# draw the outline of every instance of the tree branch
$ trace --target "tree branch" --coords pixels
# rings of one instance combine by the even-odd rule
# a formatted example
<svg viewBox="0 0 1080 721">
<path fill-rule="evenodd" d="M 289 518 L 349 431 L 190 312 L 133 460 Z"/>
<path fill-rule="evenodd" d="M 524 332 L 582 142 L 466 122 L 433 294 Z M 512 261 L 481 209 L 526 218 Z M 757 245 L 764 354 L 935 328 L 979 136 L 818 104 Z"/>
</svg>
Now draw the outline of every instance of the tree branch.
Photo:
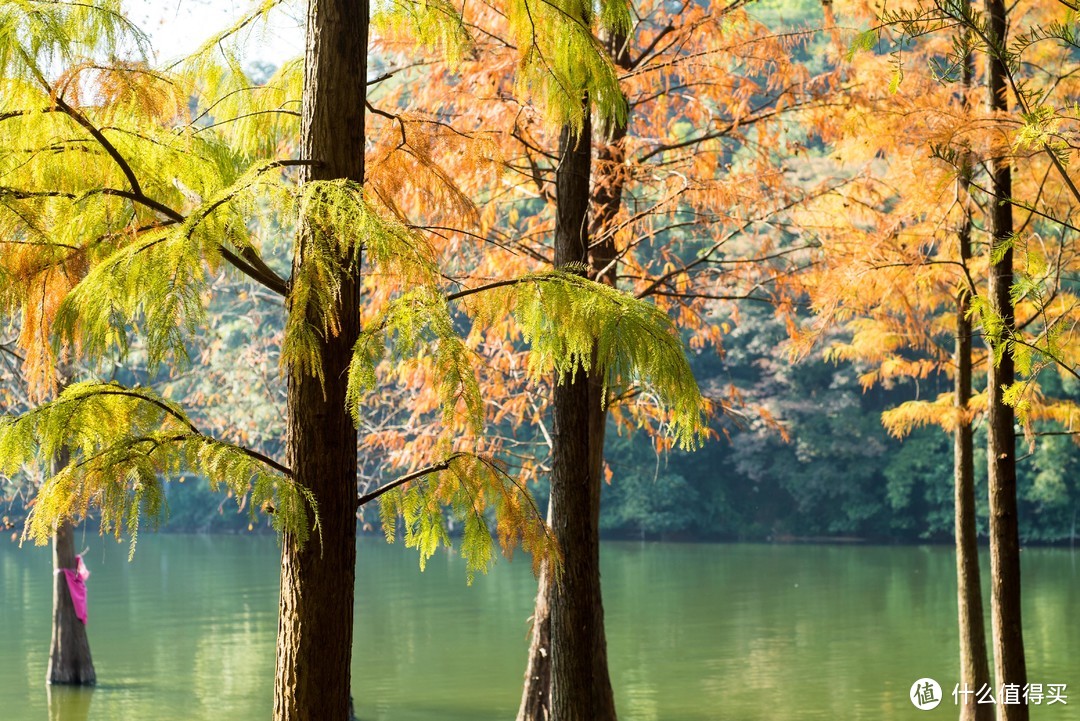
<svg viewBox="0 0 1080 721">
<path fill-rule="evenodd" d="M 451 462 L 463 454 L 457 453 L 438 463 L 426 467 L 400 477 L 381 486 L 375 490 L 358 497 L 357 502 L 357 509 L 393 489 L 429 474 L 449 469 Z"/>
</svg>

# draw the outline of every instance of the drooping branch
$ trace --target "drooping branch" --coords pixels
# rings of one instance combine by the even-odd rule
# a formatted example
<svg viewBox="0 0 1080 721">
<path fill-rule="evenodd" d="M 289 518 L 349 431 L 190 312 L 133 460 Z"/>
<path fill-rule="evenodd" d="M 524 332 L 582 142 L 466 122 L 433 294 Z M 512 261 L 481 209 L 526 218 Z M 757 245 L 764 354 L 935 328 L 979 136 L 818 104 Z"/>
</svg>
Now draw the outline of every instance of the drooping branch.
<svg viewBox="0 0 1080 721">
<path fill-rule="evenodd" d="M 465 454 L 456 453 L 444 460 L 400 477 L 381 486 L 373 491 L 359 496 L 357 500 L 357 509 L 388 492 L 409 482 L 437 472 L 448 470 L 452 461 Z"/>
<path fill-rule="evenodd" d="M 168 404 L 161 400 L 133 390 L 115 386 L 111 386 L 96 391 L 91 395 L 127 397 L 149 403 L 186 426 L 192 435 L 219 444 L 229 446 L 246 455 L 291 478 L 292 470 L 269 457 L 253 449 L 216 439 L 201 430 L 187 417 Z M 31 413 L 37 412 L 35 408 Z"/>
<path fill-rule="evenodd" d="M 53 98 L 56 108 L 86 130 L 91 136 L 114 161 L 127 180 L 131 190 L 107 188 L 92 191 L 86 195 L 103 194 L 126 198 L 153 210 L 176 222 L 183 222 L 186 218 L 178 211 L 146 195 L 132 166 L 106 136 L 83 114 L 65 102 L 62 97 L 53 94 L 53 89 L 45 79 L 39 75 L 39 81 Z M 223 258 L 243 273 L 281 296 L 285 296 L 288 291 L 288 284 L 258 257 L 253 248 L 247 248 L 241 251 L 242 258 L 218 242 L 218 248 Z M 282 166 L 289 164 L 301 164 L 305 161 L 279 161 Z"/>
</svg>

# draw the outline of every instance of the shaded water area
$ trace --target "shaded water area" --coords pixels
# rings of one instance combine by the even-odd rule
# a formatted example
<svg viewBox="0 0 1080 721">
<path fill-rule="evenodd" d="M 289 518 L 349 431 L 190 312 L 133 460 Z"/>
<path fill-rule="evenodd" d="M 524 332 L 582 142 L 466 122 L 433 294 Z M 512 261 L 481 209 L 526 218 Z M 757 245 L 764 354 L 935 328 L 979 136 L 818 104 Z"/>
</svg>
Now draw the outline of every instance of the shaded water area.
<svg viewBox="0 0 1080 721">
<path fill-rule="evenodd" d="M 613 680 L 622 721 L 737 721 L 956 718 L 951 692 L 956 680 L 954 560 L 948 547 L 862 547 L 604 543 L 602 562 Z M 89 547 L 90 638 L 100 684 L 94 691 L 45 688 L 52 578 L 47 550 L 0 543 L 0 714 L 5 721 L 150 719 L 159 721 L 264 720 L 271 715 L 279 547 L 273 537 L 142 536 L 133 563 L 126 562 L 127 547 L 89 535 L 76 541 Z M 440 552 L 420 574 L 414 551 L 365 538 L 359 542 L 357 629 L 353 664 L 354 692 L 361 721 L 510 721 L 518 703 L 535 584 L 526 557 L 505 561 L 467 587 L 463 561 Z M 1028 549 L 1023 552 L 1029 676 L 1032 682 L 1069 684 L 1070 704 L 1032 708 L 1037 721 L 1080 720 L 1080 557 L 1066 549 Z M 945 689 L 945 703 L 929 713 L 916 710 L 906 697 L 914 679 L 935 677 Z"/>
</svg>

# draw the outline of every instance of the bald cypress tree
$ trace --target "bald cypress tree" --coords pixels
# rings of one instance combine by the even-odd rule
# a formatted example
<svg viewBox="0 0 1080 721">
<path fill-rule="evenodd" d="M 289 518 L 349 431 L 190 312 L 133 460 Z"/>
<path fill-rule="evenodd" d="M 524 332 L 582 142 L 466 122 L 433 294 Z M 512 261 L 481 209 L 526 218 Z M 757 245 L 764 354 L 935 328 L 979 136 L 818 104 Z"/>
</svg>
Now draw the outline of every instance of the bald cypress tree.
<svg viewBox="0 0 1080 721">
<path fill-rule="evenodd" d="M 1021 615 L 1021 591 L 1016 459 L 1015 410 L 1006 401 L 1005 392 L 1016 381 L 1014 357 L 1000 344 L 1000 338 L 987 373 L 987 392 L 989 399 L 987 430 L 988 481 L 990 502 L 991 614 L 996 688 L 1011 683 L 1023 689 L 1027 682 Z M 1007 336 L 1015 333 L 1015 311 L 1012 293 L 1013 277 L 1013 221 L 1011 164 L 1009 157 L 991 157 L 989 163 L 992 203 L 990 227 L 994 245 L 989 272 L 988 297 L 989 308 L 1000 321 L 1002 333 Z M 990 109 L 1008 111 L 1008 93 L 1005 49 L 1007 45 L 1007 9 L 1003 0 L 987 0 L 988 30 L 990 36 L 987 83 Z M 998 703 L 998 718 L 1004 721 L 1026 721 L 1029 716 L 1027 704 L 1012 705 Z"/>
<path fill-rule="evenodd" d="M 701 399 L 671 321 L 653 307 L 563 269 L 498 280 L 488 286 L 448 292 L 432 245 L 389 204 L 364 186 L 368 3 L 315 0 L 308 7 L 306 61 L 285 67 L 265 88 L 252 88 L 231 57 L 213 57 L 248 17 L 178 67 L 156 68 L 146 62 L 146 38 L 125 20 L 118 2 L 5 5 L 0 40 L 0 80 L 7 90 L 0 106 L 0 160 L 7 185 L 0 190 L 0 235 L 4 240 L 0 272 L 22 283 L 45 268 L 64 270 L 69 282 L 44 286 L 50 311 L 33 321 L 58 353 L 79 354 L 91 364 L 139 349 L 151 368 L 190 364 L 188 351 L 207 322 L 215 275 L 236 273 L 281 298 L 285 332 L 280 355 L 288 390 L 286 460 L 218 438 L 201 429 L 182 404 L 151 387 L 92 381 L 71 384 L 53 400 L 0 422 L 0 473 L 37 463 L 48 469 L 25 534 L 44 542 L 55 526 L 97 507 L 104 529 L 137 537 L 141 517 L 162 515 L 164 482 L 182 473 L 196 473 L 272 514 L 275 526 L 284 534 L 275 697 L 277 719 L 345 718 L 349 710 L 356 510 L 377 499 L 389 539 L 399 527 L 424 560 L 449 539 L 444 513 L 457 518 L 470 574 L 488 567 L 495 548 L 521 544 L 560 573 L 557 550 L 526 492 L 498 463 L 454 444 L 458 427 L 482 434 L 485 412 L 476 377 L 483 370 L 457 333 L 459 323 L 488 323 L 510 311 L 532 349 L 529 372 L 536 379 L 551 374 L 571 381 L 589 371 L 595 383 L 635 382 L 650 385 L 671 408 L 675 435 L 685 443 L 701 432 Z M 449 431 L 426 466 L 357 497 L 357 423 L 364 396 L 379 384 L 378 364 L 390 352 L 399 363 L 421 357 L 432 366 Z M 521 84 L 539 91 L 553 120 L 579 130 L 588 121 L 579 99 L 586 91 L 611 108 L 614 71 L 584 33 L 557 7 L 512 3 L 507 10 L 522 43 Z M 264 255 L 256 228 L 291 223 L 297 226 L 288 274 Z M 361 306 L 362 284 L 383 283 L 391 289 L 376 306 Z M 28 321 L 26 296 L 11 294 L 5 305 Z M 436 8 L 433 17 L 457 33 L 452 13 Z M 300 157 L 277 155 L 295 142 Z M 300 118 L 290 105 L 302 95 Z"/>
</svg>

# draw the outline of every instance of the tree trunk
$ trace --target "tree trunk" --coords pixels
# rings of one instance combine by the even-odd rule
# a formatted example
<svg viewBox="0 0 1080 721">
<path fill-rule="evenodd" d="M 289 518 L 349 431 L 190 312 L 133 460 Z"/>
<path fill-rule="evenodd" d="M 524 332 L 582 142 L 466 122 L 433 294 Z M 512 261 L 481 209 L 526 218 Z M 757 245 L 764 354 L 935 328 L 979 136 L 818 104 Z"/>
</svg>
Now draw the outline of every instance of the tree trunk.
<svg viewBox="0 0 1080 721">
<path fill-rule="evenodd" d="M 516 721 L 547 721 L 550 717 L 551 659 L 550 595 L 552 590 L 551 574 L 547 564 L 544 562 L 538 580 L 538 589 L 532 619 L 532 634 L 522 696 Z M 548 524 L 553 523 L 550 502 L 547 517 Z"/>
<path fill-rule="evenodd" d="M 551 525 L 564 556 L 563 574 L 550 593 L 551 635 L 551 718 L 557 721 L 608 721 L 616 718 L 613 694 L 608 674 L 600 581 L 598 529 L 604 417 L 601 411 L 601 381 L 581 371 L 557 385 L 553 393 L 553 459 L 551 479 Z M 590 194 L 591 148 L 591 125 L 587 114 L 584 125 L 577 137 L 568 126 L 560 134 L 560 160 L 556 175 L 556 196 L 557 204 L 554 258 L 556 267 L 588 261 L 587 219 Z"/>
<path fill-rule="evenodd" d="M 594 172 L 592 193 L 596 209 L 594 221 L 591 226 L 593 239 L 589 258 L 594 280 L 614 287 L 616 283 L 616 264 L 617 252 L 614 229 L 618 215 L 622 207 L 622 197 L 627 177 L 625 166 L 625 141 L 628 131 L 627 123 L 617 123 L 603 129 L 601 141 L 598 145 L 596 167 Z M 607 52 L 617 67 L 624 71 L 632 69 L 627 36 L 622 33 L 610 33 L 603 38 Z"/>
<path fill-rule="evenodd" d="M 347 369 L 359 327 L 359 266 L 342 272 L 340 299 L 336 302 L 341 333 L 319 339 L 324 383 L 292 367 L 288 371 L 288 425 L 287 458 L 296 481 L 315 495 L 321 526 L 320 534 L 301 547 L 288 533 L 283 538 L 274 712 L 275 721 L 344 721 L 350 715 L 350 677 L 355 573 L 357 434 L 346 408 Z M 346 0 L 311 0 L 308 7 L 302 127 L 302 157 L 315 162 L 304 170 L 303 180 L 345 178 L 362 183 L 364 167 L 364 113 L 369 3 Z M 293 262 L 293 278 L 305 260 L 306 230 L 301 228 L 301 247 Z"/>
<path fill-rule="evenodd" d="M 959 646 L 960 652 L 960 686 L 977 691 L 990 683 L 979 562 L 976 517 L 973 448 L 973 431 L 968 414 L 972 388 L 972 323 L 969 316 L 971 291 L 965 282 L 957 297 L 957 334 L 954 359 L 956 364 L 955 397 L 959 420 L 954 436 L 954 490 Z M 966 157 L 961 168 L 959 182 L 961 199 L 965 204 L 964 216 L 958 235 L 960 257 L 965 269 L 969 268 L 972 254 L 971 237 L 972 225 L 968 196 L 972 169 L 970 161 Z M 993 721 L 993 705 L 969 703 L 960 705 L 960 721 Z M 963 71 L 963 84 L 965 91 L 972 86 L 974 70 L 970 53 L 965 59 Z"/>
<path fill-rule="evenodd" d="M 533 618 L 533 631 L 522 699 L 516 721 L 546 721 L 550 719 L 583 718 L 616 719 L 616 714 L 607 665 L 601 589 L 598 564 L 599 550 L 598 526 L 600 495 L 603 472 L 603 451 L 607 414 L 599 382 L 588 392 L 580 392 L 587 409 L 588 438 L 581 454 L 589 457 L 590 507 L 574 511 L 568 498 L 560 498 L 558 512 L 592 519 L 589 528 L 578 529 L 592 536 L 582 548 L 595 555 L 597 566 L 578 577 L 583 596 L 574 600 L 583 616 L 592 616 L 598 651 L 593 658 L 591 675 L 581 679 L 595 678 L 598 687 L 591 700 L 583 698 L 574 715 L 553 713 L 551 657 L 566 646 L 554 636 L 551 623 L 552 585 L 550 576 L 546 571 L 541 574 Z M 565 127 L 560 138 L 560 165 L 556 180 L 557 210 L 555 267 L 569 262 L 588 263 L 593 280 L 615 286 L 617 247 L 611 229 L 621 207 L 623 188 L 625 184 L 623 140 L 627 133 L 626 124 L 620 124 L 604 130 L 605 142 L 598 146 L 595 176 L 590 166 L 591 126 L 587 126 L 573 152 L 567 152 L 573 143 Z M 606 48 L 618 67 L 629 68 L 630 61 L 626 35 L 612 34 L 605 38 Z M 590 193 L 596 207 L 596 214 L 591 225 L 588 221 L 587 202 L 583 208 L 576 193 Z M 568 679 L 564 688 L 564 709 L 569 708 L 572 688 L 588 685 L 588 681 Z M 548 522 L 555 528 L 554 504 L 549 507 Z M 562 441 L 555 435 L 553 455 Z M 552 500 L 557 494 L 553 469 Z M 587 604 L 595 604 L 595 608 L 588 611 Z M 564 554 L 572 550 L 563 545 Z M 591 226 L 592 234 L 583 230 Z M 552 643 L 559 645 L 553 653 Z"/>
<path fill-rule="evenodd" d="M 47 676 L 47 684 L 91 685 L 97 682 L 85 625 L 77 618 L 63 569 L 75 569 L 77 565 L 74 544 L 74 528 L 68 520 L 58 524 L 53 540 L 53 561 L 54 577 L 52 635 Z"/>
<path fill-rule="evenodd" d="M 1013 359 L 1006 348 L 998 362 L 989 364 L 988 377 L 989 414 L 988 425 L 988 450 L 991 569 L 991 608 L 996 688 L 1000 689 L 1005 684 L 1015 684 L 1022 688 L 1027 683 L 1021 617 L 1021 576 L 1018 532 L 1014 412 L 1003 400 L 1003 392 L 1015 379 Z M 990 159 L 990 168 L 993 202 L 991 229 L 995 248 L 1011 239 L 1013 233 L 1011 171 L 1008 157 Z M 991 308 L 1005 323 L 1001 343 L 1015 330 L 1014 310 L 1010 295 L 1013 276 L 1013 253 L 1010 248 L 990 267 L 988 294 Z M 988 79 L 991 109 L 1007 111 L 1006 69 L 1001 59 L 992 55 L 989 61 Z M 997 45 L 1004 48 L 1006 41 L 1006 12 L 1004 0 L 987 0 L 990 36 Z M 1009 705 L 998 703 L 997 718 L 1003 721 L 1028 721 L 1028 710 L 1025 704 Z"/>
<path fill-rule="evenodd" d="M 977 691 L 990 681 L 988 665 L 977 539 L 973 450 L 973 431 L 967 416 L 972 387 L 972 324 L 968 315 L 970 294 L 965 287 L 957 298 L 957 322 L 955 396 L 960 421 L 954 433 L 955 528 L 961 687 Z M 960 721 L 990 721 L 993 717 L 993 706 L 972 703 L 960 706 Z M 970 222 L 966 222 L 960 237 L 962 259 L 970 258 Z"/>
</svg>

